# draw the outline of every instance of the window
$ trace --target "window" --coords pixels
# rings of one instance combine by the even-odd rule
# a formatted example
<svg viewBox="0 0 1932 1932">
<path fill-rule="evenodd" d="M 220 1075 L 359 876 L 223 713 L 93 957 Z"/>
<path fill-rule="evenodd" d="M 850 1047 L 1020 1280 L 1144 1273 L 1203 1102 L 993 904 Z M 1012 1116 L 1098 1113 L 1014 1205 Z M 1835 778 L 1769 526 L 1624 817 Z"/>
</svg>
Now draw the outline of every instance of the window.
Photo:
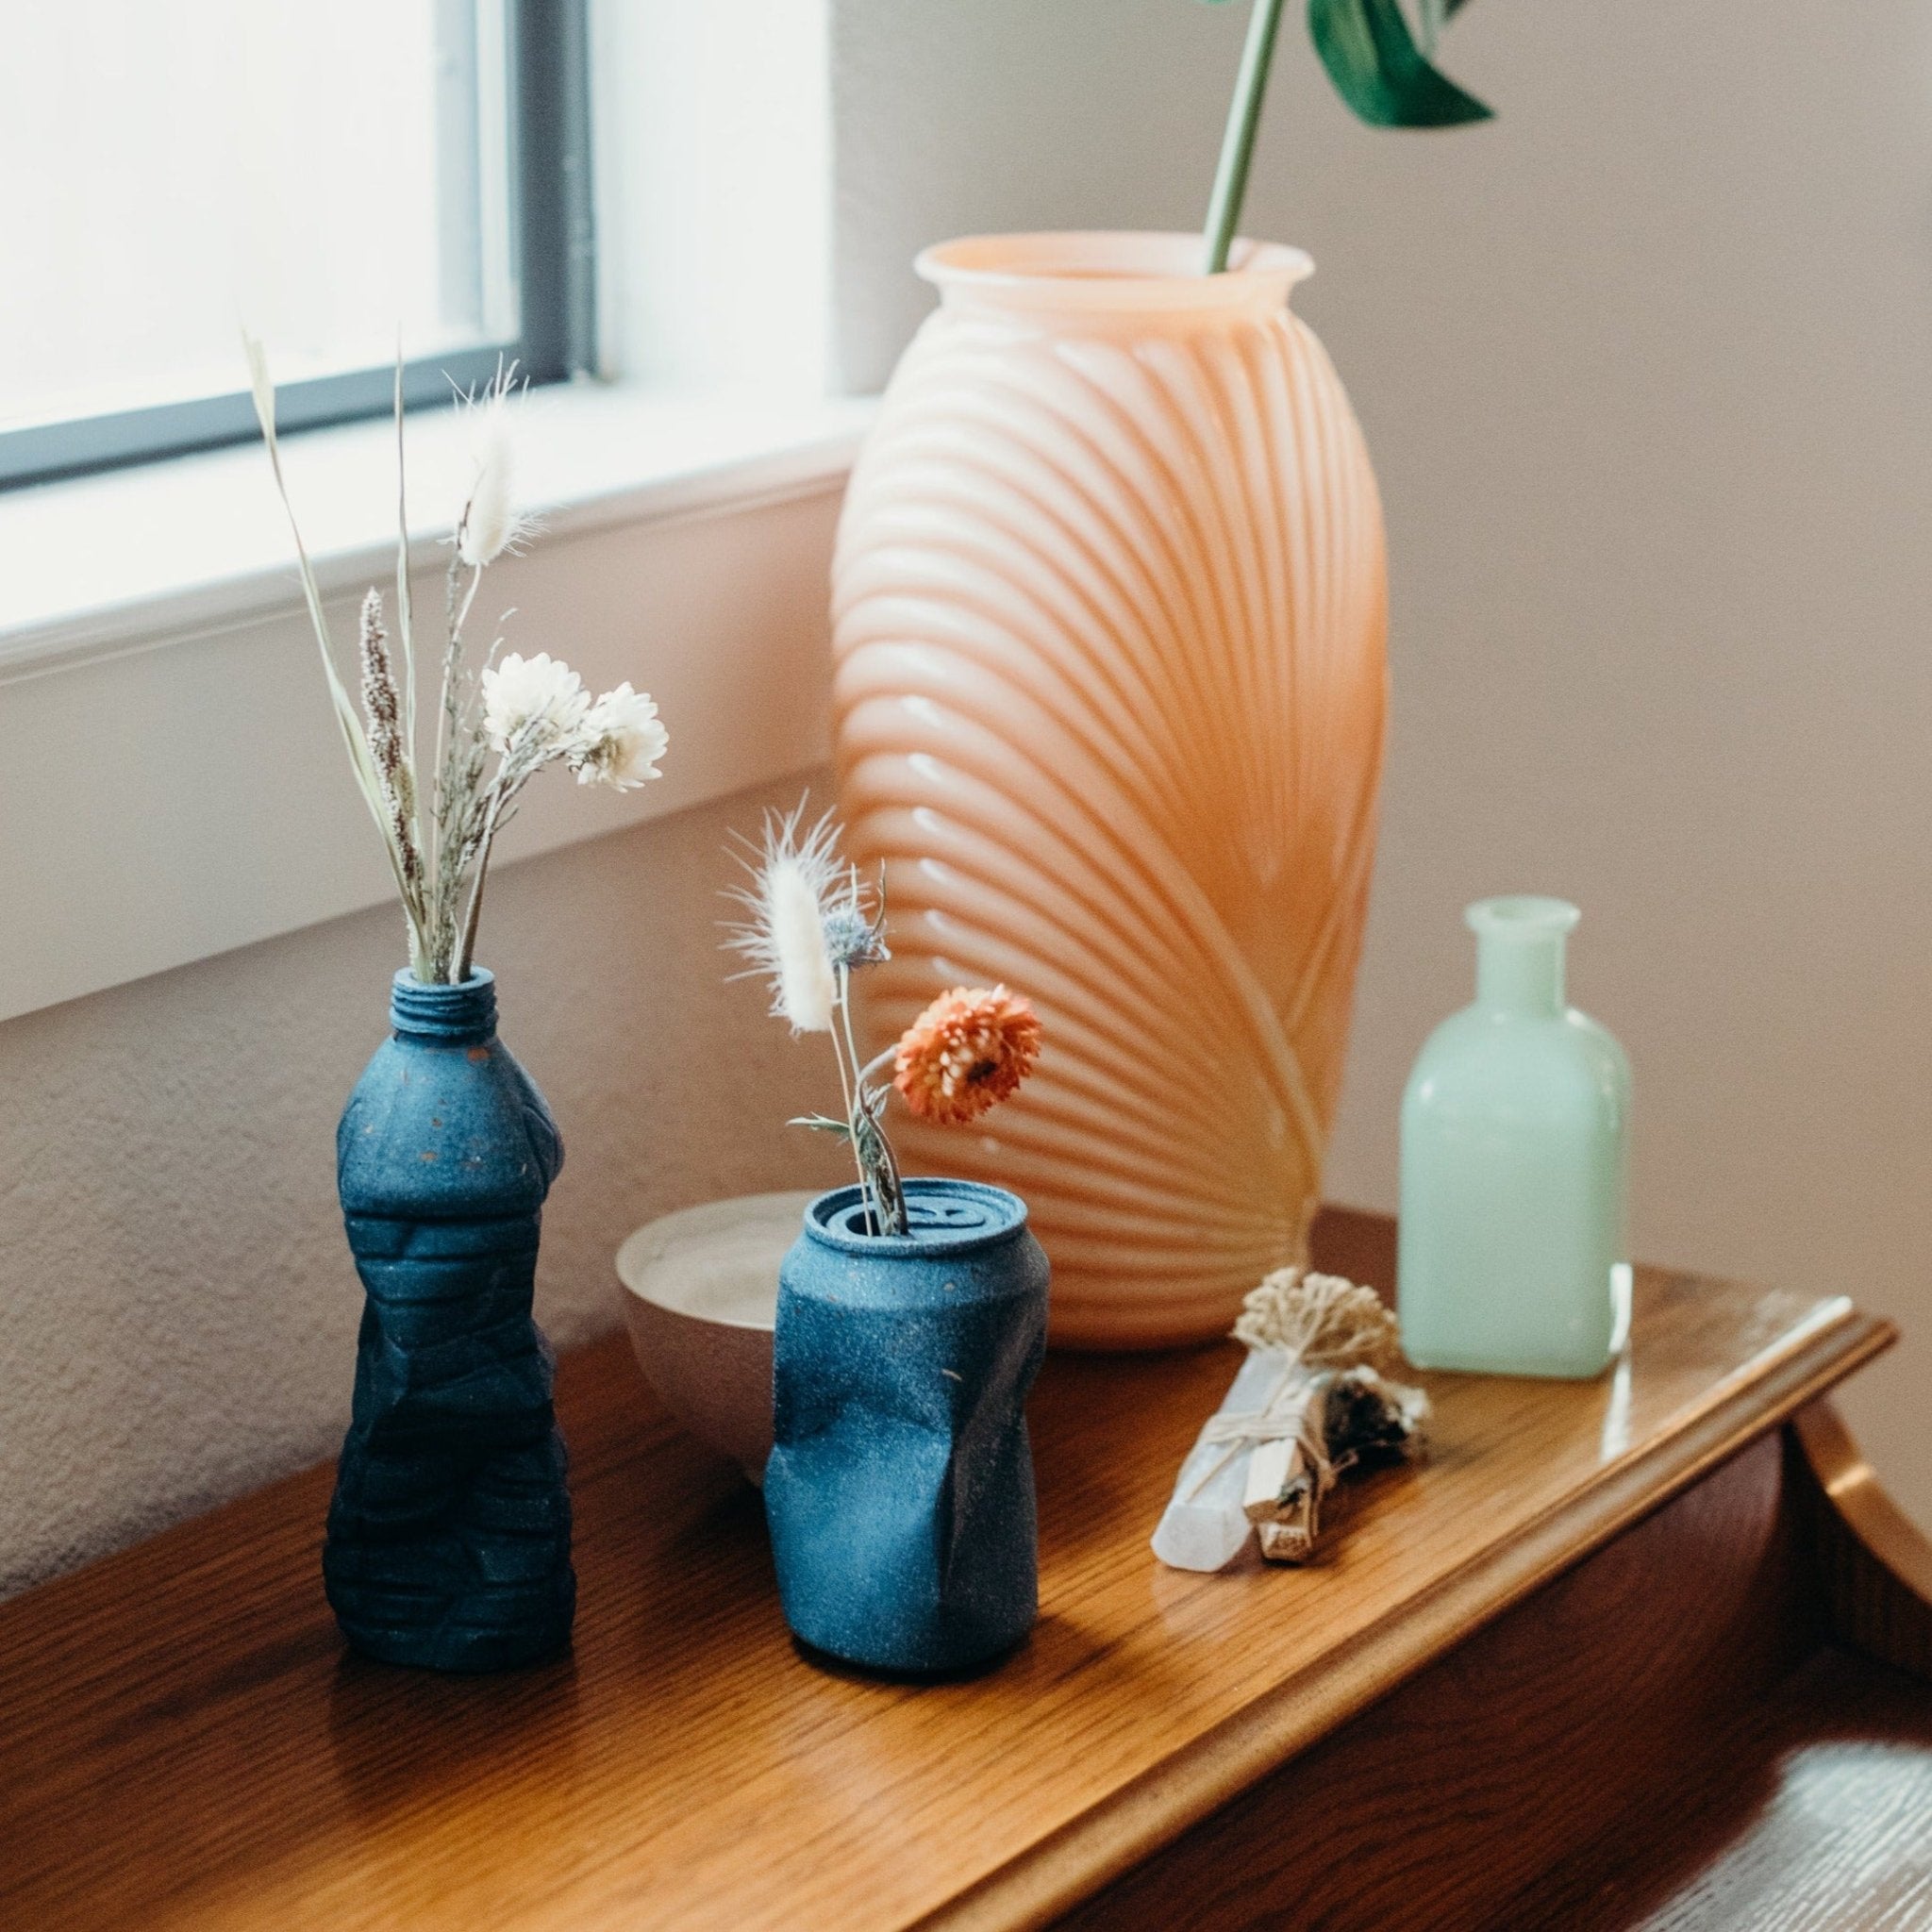
<svg viewBox="0 0 1932 1932">
<path fill-rule="evenodd" d="M 250 437 L 238 330 L 243 324 L 270 345 L 288 426 L 307 426 L 387 409 L 399 330 L 410 403 L 439 402 L 514 357 L 532 380 L 555 379 L 589 366 L 592 305 L 584 0 L 67 0 L 15 11 L 0 80 L 0 487 Z"/>
</svg>

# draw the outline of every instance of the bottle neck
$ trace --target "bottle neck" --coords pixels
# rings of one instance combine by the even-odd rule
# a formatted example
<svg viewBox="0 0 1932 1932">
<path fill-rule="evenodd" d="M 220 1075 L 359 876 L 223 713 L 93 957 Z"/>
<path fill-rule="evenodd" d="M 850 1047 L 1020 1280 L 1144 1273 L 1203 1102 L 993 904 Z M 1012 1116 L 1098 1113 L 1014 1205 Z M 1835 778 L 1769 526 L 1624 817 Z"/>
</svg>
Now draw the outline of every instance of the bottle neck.
<svg viewBox="0 0 1932 1932">
<path fill-rule="evenodd" d="M 391 1022 L 396 1035 L 445 1045 L 479 1044 L 493 1036 L 496 1024 L 496 996 L 493 974 L 478 968 L 463 985 L 425 984 L 407 969 L 395 974 L 391 987 Z"/>
<path fill-rule="evenodd" d="M 1477 1005 L 1493 1011 L 1546 1017 L 1561 1014 L 1565 1005 L 1565 943 L 1559 936 L 1532 941 L 1487 938 L 1479 943 L 1476 986 Z"/>
<path fill-rule="evenodd" d="M 1579 917 L 1575 908 L 1559 900 L 1526 896 L 1481 901 L 1467 908 L 1467 922 L 1477 936 L 1476 1006 L 1491 1013 L 1535 1017 L 1558 1017 L 1566 1008 L 1565 959 L 1567 938 Z"/>
</svg>

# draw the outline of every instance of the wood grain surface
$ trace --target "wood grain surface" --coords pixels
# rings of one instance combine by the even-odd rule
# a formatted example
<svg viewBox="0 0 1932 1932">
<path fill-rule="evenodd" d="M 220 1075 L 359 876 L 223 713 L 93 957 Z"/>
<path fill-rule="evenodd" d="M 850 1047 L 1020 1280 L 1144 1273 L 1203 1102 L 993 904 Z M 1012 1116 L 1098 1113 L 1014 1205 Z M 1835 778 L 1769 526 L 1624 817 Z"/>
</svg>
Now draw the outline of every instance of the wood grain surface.
<svg viewBox="0 0 1932 1932">
<path fill-rule="evenodd" d="M 45 1929 L 302 1927 L 302 1932 L 826 1928 L 1039 1924 L 1080 1902 L 1719 1465 L 1890 1342 L 1890 1330 L 1845 1302 L 1641 1271 L 1631 1352 L 1612 1375 L 1590 1385 L 1436 1377 L 1437 1451 L 1429 1466 L 1365 1484 L 1322 1564 L 1201 1577 L 1162 1570 L 1145 1545 L 1183 1454 L 1238 1362 L 1232 1347 L 1160 1358 L 1054 1358 L 1034 1402 L 1042 1541 L 1042 1618 L 1031 1641 L 1002 1668 L 972 1683 L 916 1687 L 824 1674 L 795 1655 L 778 1614 L 756 1494 L 669 1425 L 615 1339 L 564 1362 L 558 1402 L 573 1450 L 582 1607 L 572 1657 L 517 1676 L 452 1681 L 346 1659 L 321 1597 L 317 1560 L 329 1471 L 298 1476 L 0 1608 L 0 1924 Z M 1326 1216 L 1317 1247 L 1324 1265 L 1386 1284 L 1393 1228 L 1371 1217 Z"/>
<path fill-rule="evenodd" d="M 1817 1582 L 1785 1489 L 1790 1475 L 1775 1438 L 1762 1441 L 1202 1823 L 1175 1843 L 1057 1922 L 1062 1932 L 1474 1932 L 1526 1925 L 1517 1895 L 1624 1809 L 1640 1805 L 1703 1754 L 1712 1733 L 1774 1689 L 1816 1649 L 1824 1631 Z"/>
<path fill-rule="evenodd" d="M 1776 1690 L 1748 1705 L 1657 1783 L 1641 1805 L 1607 1816 L 1594 1838 L 1508 1905 L 1493 1923 L 1524 1932 L 1910 1932 L 1932 1924 L 1932 1687 L 1855 1652 L 1827 1647 Z"/>
<path fill-rule="evenodd" d="M 1924 1679 L 1932 1681 L 1932 1542 L 1890 1497 L 1830 1401 L 1812 1404 L 1794 1420 L 1792 1434 L 1810 1485 L 1804 1498 L 1805 1513 L 1815 1543 L 1834 1629 L 1845 1643 Z"/>
</svg>

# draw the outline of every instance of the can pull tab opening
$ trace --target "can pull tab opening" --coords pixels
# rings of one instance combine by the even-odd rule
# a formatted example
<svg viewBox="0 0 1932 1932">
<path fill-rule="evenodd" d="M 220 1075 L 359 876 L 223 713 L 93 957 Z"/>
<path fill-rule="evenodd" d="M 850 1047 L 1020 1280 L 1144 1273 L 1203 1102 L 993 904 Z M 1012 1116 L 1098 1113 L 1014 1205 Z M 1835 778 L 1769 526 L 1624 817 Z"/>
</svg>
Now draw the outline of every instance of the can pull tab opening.
<svg viewBox="0 0 1932 1932">
<path fill-rule="evenodd" d="M 971 1198 L 927 1197 L 909 1191 L 907 1203 L 908 1239 L 937 1236 L 952 1237 L 997 1231 L 1007 1223 L 985 1203 Z M 863 1200 L 855 1200 L 828 1215 L 825 1224 L 835 1232 L 857 1238 L 874 1238 L 879 1233 Z"/>
</svg>

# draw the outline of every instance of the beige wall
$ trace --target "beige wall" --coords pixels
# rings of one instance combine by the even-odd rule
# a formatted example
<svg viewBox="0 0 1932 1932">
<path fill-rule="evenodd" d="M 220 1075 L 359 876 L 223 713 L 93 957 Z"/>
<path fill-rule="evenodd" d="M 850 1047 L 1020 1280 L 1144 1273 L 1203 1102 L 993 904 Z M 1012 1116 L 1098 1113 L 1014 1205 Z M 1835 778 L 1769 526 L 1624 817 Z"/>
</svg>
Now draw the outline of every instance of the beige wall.
<svg viewBox="0 0 1932 1932">
<path fill-rule="evenodd" d="M 384 1031 L 389 977 L 403 956 L 395 917 L 380 911 L 347 918 L 0 1025 L 0 1594 L 335 1451 L 346 1421 L 360 1298 L 333 1193 L 333 1128 L 346 1093 Z M 616 1318 L 612 1253 L 625 1233 L 658 1211 L 733 1192 L 838 1178 L 837 1150 L 782 1123 L 824 1097 L 808 1048 L 761 1018 L 762 993 L 751 984 L 725 985 L 718 945 L 727 830 L 757 825 L 758 796 L 694 810 L 504 870 L 492 882 L 483 957 L 500 976 L 503 1036 L 542 1087 L 563 1128 L 568 1158 L 546 1212 L 538 1310 L 558 1343 L 581 1340 Z"/>
<path fill-rule="evenodd" d="M 1322 267 L 1304 302 L 1356 394 L 1385 487 L 1392 547 L 1396 708 L 1384 844 L 1333 1187 L 1345 1199 L 1392 1204 L 1399 1083 L 1430 1024 L 1465 995 L 1465 899 L 1531 886 L 1582 902 L 1574 990 L 1631 1047 L 1640 1089 L 1636 1226 L 1643 1254 L 1779 1281 L 1839 1284 L 1907 1324 L 1908 1345 L 1853 1390 L 1853 1415 L 1907 1497 L 1932 1522 L 1932 1058 L 1926 1000 L 1932 947 L 1932 13 L 1911 1 L 1480 1 L 1452 29 L 1449 64 L 1504 111 L 1497 127 L 1447 137 L 1369 135 L 1329 101 L 1294 30 L 1257 177 L 1253 228 L 1309 244 Z M 332 1201 L 332 1124 L 375 1040 L 399 941 L 391 915 L 371 912 L 0 1024 L 0 1589 L 16 1586 L 329 1451 L 345 1418 L 358 1297 Z M 743 807 L 707 807 L 504 871 L 492 889 L 487 957 L 505 979 L 505 1033 L 556 1105 L 572 1152 L 547 1223 L 541 1308 L 565 1342 L 610 1318 L 609 1254 L 624 1232 L 660 1208 L 836 1174 L 836 1154 L 777 1124 L 818 1093 L 752 987 L 723 987 L 715 946 L 721 841 Z M 1204 192 L 1242 12 L 1170 0 L 840 0 L 836 43 L 843 358 L 858 382 L 879 377 L 924 301 L 904 266 L 916 243 L 976 225 L 1191 223 Z"/>
<path fill-rule="evenodd" d="M 1320 274 L 1299 298 L 1356 395 L 1385 490 L 1392 553 L 1395 710 L 1382 854 L 1332 1191 L 1392 1206 L 1400 1083 L 1431 1022 L 1467 996 L 1469 944 L 1457 909 L 1486 891 L 1553 890 L 1581 902 L 1574 992 L 1624 1037 L 1638 1075 L 1635 1230 L 1643 1255 L 1776 1281 L 1841 1287 L 1905 1323 L 1907 1345 L 1851 1391 L 1853 1418 L 1905 1496 L 1932 1524 L 1932 12 L 1918 0 L 1478 1 L 1445 37 L 1444 65 L 1501 110 L 1494 126 L 1446 135 L 1370 133 L 1329 98 L 1291 9 L 1249 227 L 1312 249 Z M 916 243 L 975 227 L 1196 223 L 1245 10 L 1171 0 L 841 0 L 837 54 L 844 362 L 855 382 L 875 381 L 926 299 L 903 266 Z"/>
</svg>

